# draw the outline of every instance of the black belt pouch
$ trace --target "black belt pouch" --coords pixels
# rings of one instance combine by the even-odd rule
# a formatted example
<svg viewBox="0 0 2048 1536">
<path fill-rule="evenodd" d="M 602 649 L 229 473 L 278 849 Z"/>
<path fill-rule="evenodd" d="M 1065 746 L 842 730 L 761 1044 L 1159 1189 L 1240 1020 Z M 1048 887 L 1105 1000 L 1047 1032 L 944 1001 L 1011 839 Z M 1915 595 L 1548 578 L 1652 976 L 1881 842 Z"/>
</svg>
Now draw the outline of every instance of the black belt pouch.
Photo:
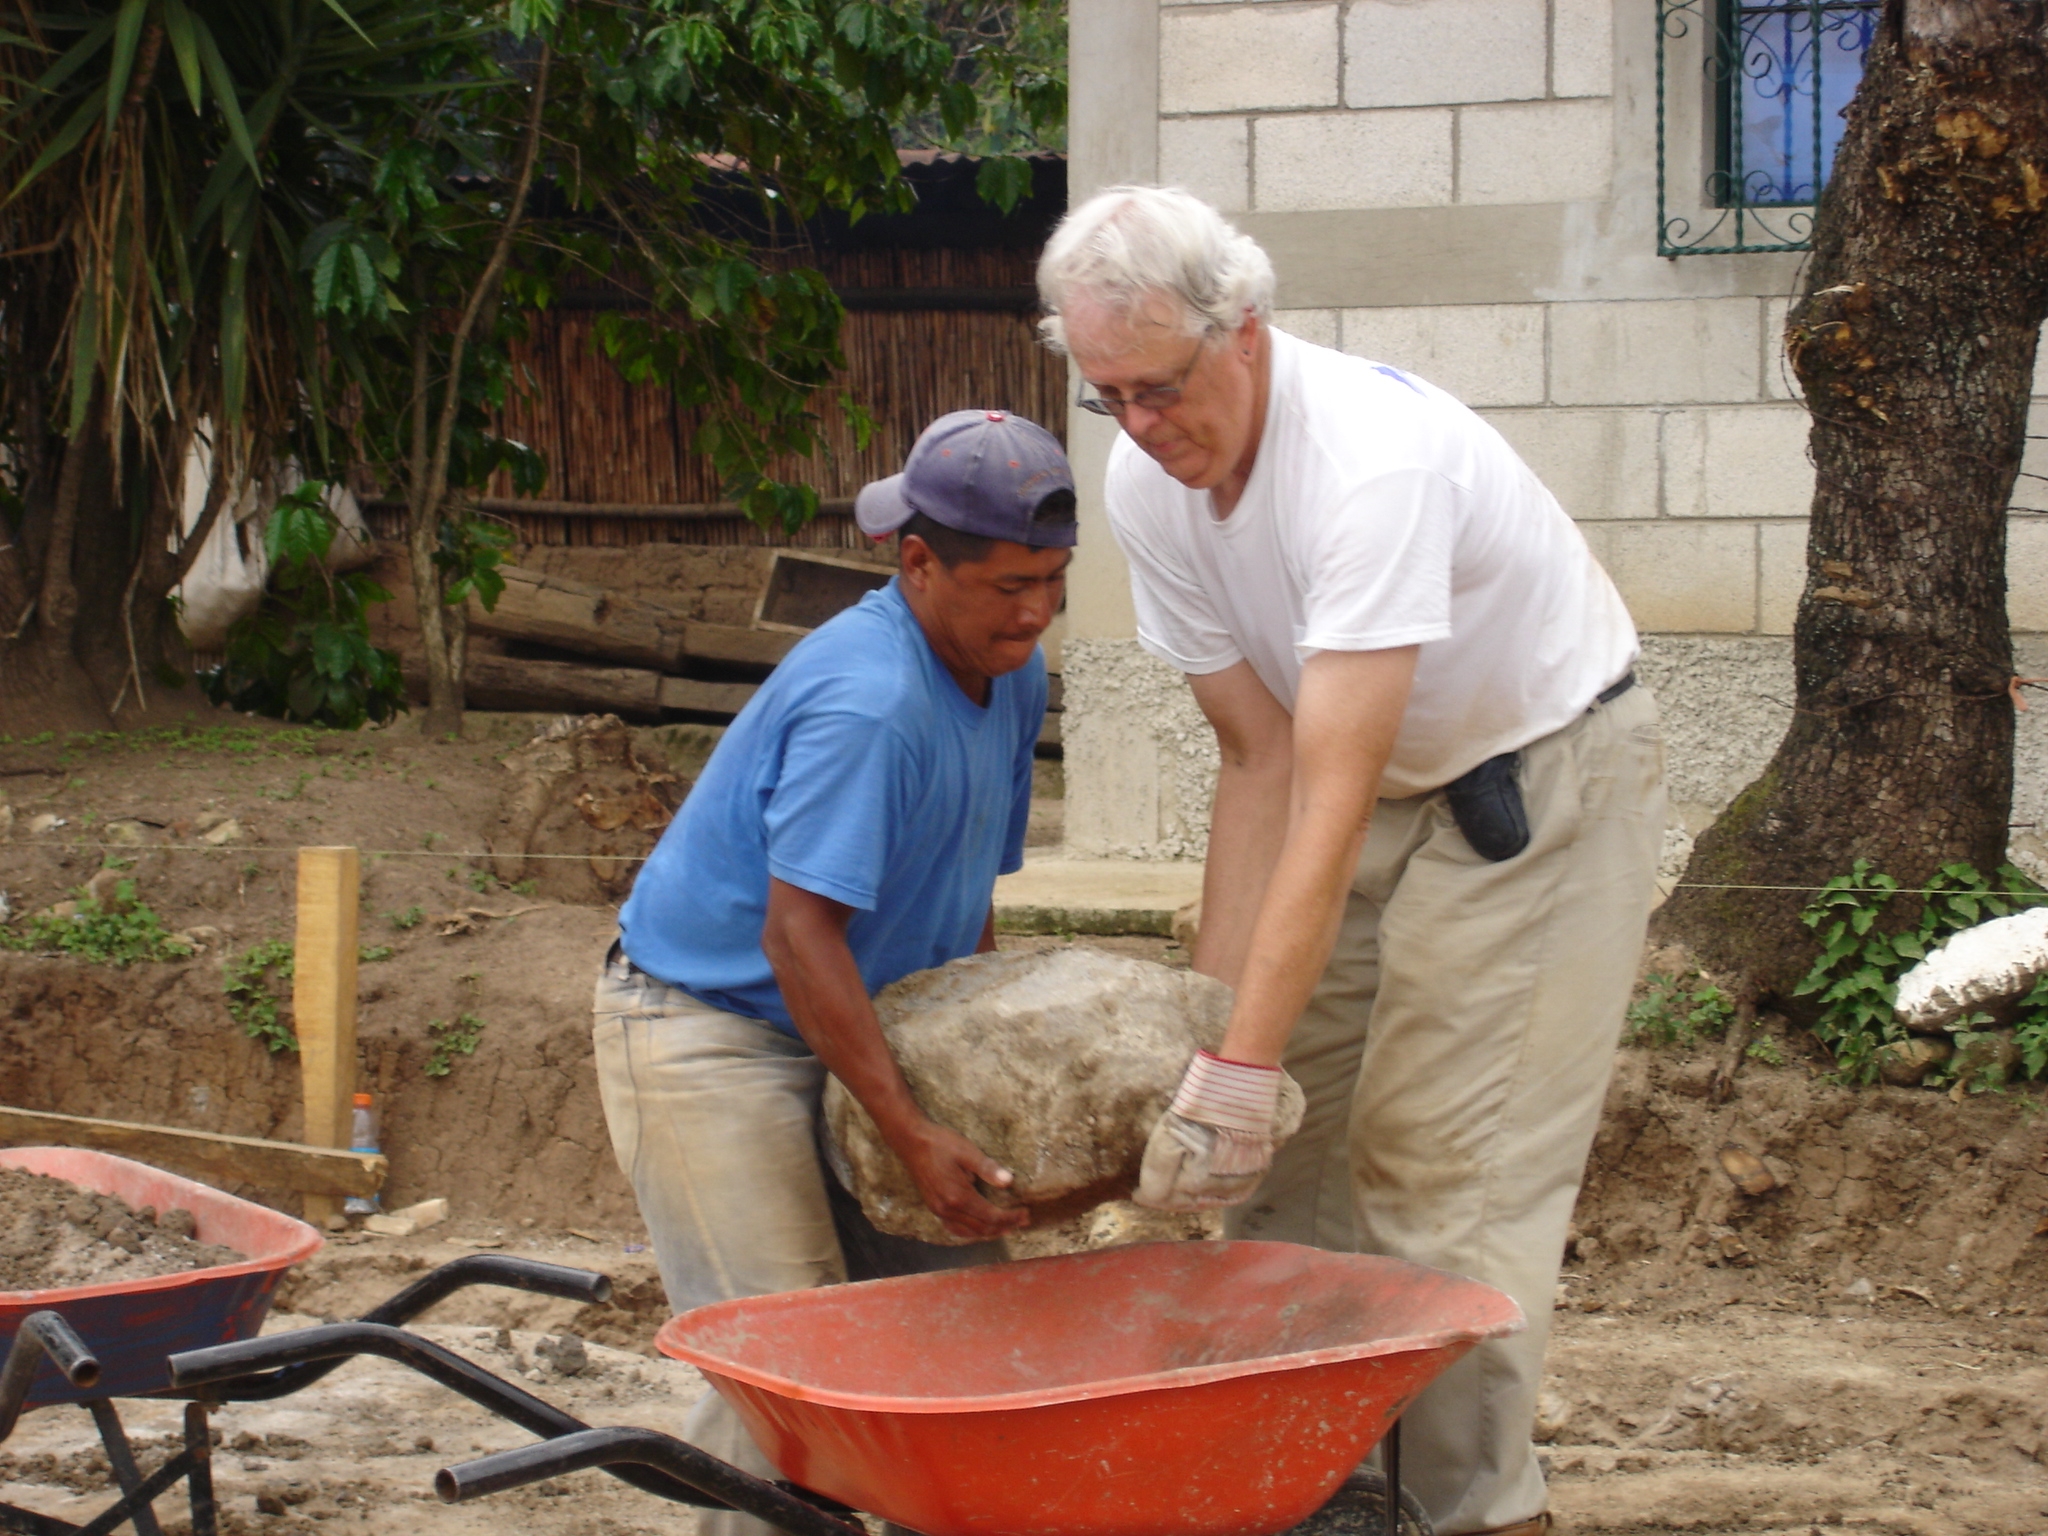
<svg viewBox="0 0 2048 1536">
<path fill-rule="evenodd" d="M 1531 836 L 1519 782 L 1520 752 L 1509 752 L 1492 757 L 1445 786 L 1446 801 L 1459 828 L 1473 850 L 1489 861 L 1498 862 L 1513 858 L 1527 846 Z"/>
</svg>

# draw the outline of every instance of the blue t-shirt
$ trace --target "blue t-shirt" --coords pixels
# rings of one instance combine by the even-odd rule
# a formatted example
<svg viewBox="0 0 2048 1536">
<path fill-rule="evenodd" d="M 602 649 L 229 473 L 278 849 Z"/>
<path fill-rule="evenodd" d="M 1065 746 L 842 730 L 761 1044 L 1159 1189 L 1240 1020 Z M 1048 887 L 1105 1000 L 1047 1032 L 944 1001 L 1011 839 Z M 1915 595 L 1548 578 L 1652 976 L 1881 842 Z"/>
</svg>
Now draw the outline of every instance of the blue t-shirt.
<svg viewBox="0 0 2048 1536">
<path fill-rule="evenodd" d="M 625 951 L 637 967 L 715 1007 L 795 1030 L 761 945 L 770 876 L 857 909 L 845 935 L 870 995 L 903 976 L 974 952 L 988 915 L 995 877 L 1020 868 L 1032 780 L 1032 758 L 1048 694 L 1042 651 L 1016 673 L 994 679 L 986 708 L 973 703 L 946 671 L 893 580 L 800 641 L 730 726 L 680 811 L 646 863 L 620 916 Z"/>
</svg>

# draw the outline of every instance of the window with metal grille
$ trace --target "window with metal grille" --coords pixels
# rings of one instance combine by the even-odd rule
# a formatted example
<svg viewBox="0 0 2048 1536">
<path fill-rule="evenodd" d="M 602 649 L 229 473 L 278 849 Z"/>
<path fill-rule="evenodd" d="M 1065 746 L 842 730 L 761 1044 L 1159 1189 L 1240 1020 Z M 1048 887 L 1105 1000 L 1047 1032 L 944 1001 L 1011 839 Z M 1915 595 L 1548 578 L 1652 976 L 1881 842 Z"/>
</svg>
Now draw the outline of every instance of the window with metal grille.
<svg viewBox="0 0 2048 1536">
<path fill-rule="evenodd" d="M 1798 250 L 1810 245 L 1813 207 L 1844 128 L 1842 111 L 1855 94 L 1882 0 L 1658 0 L 1659 254 L 1666 255 Z"/>
</svg>

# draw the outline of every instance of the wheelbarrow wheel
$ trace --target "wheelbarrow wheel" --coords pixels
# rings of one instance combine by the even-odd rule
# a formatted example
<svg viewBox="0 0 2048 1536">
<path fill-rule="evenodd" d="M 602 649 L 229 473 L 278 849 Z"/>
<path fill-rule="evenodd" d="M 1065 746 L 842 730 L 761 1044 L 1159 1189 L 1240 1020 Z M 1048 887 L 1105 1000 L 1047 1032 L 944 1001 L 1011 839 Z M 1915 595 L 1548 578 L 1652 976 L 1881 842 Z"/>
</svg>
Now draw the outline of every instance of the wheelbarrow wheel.
<svg viewBox="0 0 2048 1536">
<path fill-rule="evenodd" d="M 1362 1467 L 1346 1479 L 1327 1503 L 1309 1519 L 1290 1529 L 1284 1536 L 1381 1536 L 1385 1529 L 1386 1482 L 1380 1472 Z M 1400 1536 L 1434 1536 L 1433 1528 L 1419 1502 L 1403 1487 L 1400 1497 Z"/>
</svg>

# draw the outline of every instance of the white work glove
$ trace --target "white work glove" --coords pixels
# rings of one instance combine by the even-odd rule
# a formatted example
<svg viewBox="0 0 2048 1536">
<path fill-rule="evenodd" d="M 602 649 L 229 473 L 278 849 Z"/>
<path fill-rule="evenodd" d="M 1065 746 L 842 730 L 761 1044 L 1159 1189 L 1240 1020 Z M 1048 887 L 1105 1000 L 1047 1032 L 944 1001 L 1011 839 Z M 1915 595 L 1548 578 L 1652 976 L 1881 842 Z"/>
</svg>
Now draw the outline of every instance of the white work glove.
<svg viewBox="0 0 2048 1536">
<path fill-rule="evenodd" d="M 1168 1111 L 1162 1115 L 1147 1141 L 1135 1203 L 1161 1211 L 1190 1212 L 1238 1204 L 1250 1197 L 1270 1167 L 1275 1149 L 1274 1121 L 1283 1075 L 1280 1069 L 1226 1060 L 1205 1050 L 1195 1056 Z"/>
</svg>

